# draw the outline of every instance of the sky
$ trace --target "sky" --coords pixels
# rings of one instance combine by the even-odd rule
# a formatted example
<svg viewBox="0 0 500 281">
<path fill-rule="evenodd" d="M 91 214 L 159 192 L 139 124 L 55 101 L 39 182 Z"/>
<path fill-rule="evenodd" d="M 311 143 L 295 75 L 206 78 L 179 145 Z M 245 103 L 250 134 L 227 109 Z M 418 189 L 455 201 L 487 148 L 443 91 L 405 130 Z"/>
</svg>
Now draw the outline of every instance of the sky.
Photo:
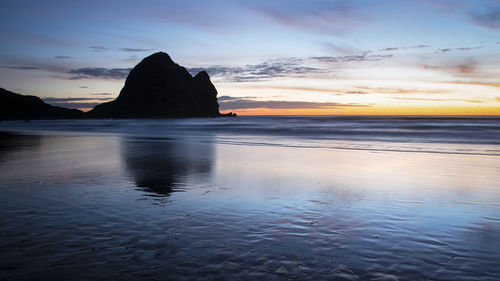
<svg viewBox="0 0 500 281">
<path fill-rule="evenodd" d="M 430 0 L 397 1 L 383 0 L 355 0 L 347 1 L 325 0 L 247 0 L 115 1 L 3 0 L 0 12 L 0 87 L 22 94 L 38 96 L 50 104 L 87 110 L 99 103 L 111 100 L 117 97 L 130 70 L 145 57 L 159 51 L 168 53 L 175 62 L 187 68 L 193 74 L 206 69 L 218 91 L 221 112 L 235 112 L 241 115 L 362 115 L 366 114 L 445 115 L 500 115 L 500 1 Z"/>
</svg>

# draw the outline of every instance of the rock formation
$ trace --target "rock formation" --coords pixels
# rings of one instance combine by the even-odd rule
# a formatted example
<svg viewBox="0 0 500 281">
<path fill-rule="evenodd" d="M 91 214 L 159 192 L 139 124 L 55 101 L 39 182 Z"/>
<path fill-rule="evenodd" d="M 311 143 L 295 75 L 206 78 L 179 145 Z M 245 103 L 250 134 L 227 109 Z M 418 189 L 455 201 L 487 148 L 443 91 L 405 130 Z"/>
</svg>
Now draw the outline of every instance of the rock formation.
<svg viewBox="0 0 500 281">
<path fill-rule="evenodd" d="M 161 118 L 184 117 L 202 117 L 235 116 L 232 113 L 225 115 L 219 113 L 217 99 L 217 91 L 204 70 L 193 77 L 185 68 L 172 61 L 168 54 L 159 52 L 145 58 L 131 70 L 117 99 L 95 106 L 87 115 L 93 118 Z"/>
<path fill-rule="evenodd" d="M 13 93 L 0 87 L 0 120 L 23 120 L 46 119 L 61 119 L 84 118 L 84 114 L 81 110 L 64 108 L 50 105 L 44 102 L 40 98 L 33 96 L 29 96 Z"/>
</svg>

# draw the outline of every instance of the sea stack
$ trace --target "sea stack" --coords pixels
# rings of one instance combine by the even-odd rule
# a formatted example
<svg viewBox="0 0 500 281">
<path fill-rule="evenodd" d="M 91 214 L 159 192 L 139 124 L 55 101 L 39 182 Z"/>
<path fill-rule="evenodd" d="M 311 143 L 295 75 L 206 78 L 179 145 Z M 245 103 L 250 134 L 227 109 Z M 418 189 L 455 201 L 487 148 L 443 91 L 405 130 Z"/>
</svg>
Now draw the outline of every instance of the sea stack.
<svg viewBox="0 0 500 281">
<path fill-rule="evenodd" d="M 193 77 L 185 68 L 173 62 L 169 55 L 163 52 L 158 52 L 145 58 L 131 70 L 117 99 L 95 106 L 87 115 L 93 118 L 166 118 L 189 117 L 203 117 L 236 116 L 231 113 L 226 115 L 219 113 L 219 106 L 217 102 L 217 91 L 206 72 L 202 71 Z"/>
</svg>

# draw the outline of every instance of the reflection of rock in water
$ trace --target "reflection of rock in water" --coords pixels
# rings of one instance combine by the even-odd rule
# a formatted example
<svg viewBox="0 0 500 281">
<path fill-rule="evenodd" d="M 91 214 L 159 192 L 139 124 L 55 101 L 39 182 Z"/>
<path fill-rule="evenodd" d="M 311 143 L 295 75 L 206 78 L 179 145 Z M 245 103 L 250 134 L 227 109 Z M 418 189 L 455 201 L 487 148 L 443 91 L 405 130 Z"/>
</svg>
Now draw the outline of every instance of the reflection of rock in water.
<svg viewBox="0 0 500 281">
<path fill-rule="evenodd" d="M 24 150 L 37 149 L 39 148 L 42 142 L 42 136 L 32 135 L 18 135 L 4 132 L 0 132 L 0 161 L 7 160 L 7 155 L 16 152 Z"/>
<path fill-rule="evenodd" d="M 184 186 L 187 177 L 195 176 L 200 177 L 207 176 L 211 168 L 213 156 L 213 148 L 212 144 L 206 143 L 201 143 L 188 140 L 146 139 L 129 138 L 122 141 L 122 153 L 126 168 L 134 179 L 136 186 L 144 191 L 153 192 L 163 196 L 167 195 L 177 188 Z"/>
</svg>

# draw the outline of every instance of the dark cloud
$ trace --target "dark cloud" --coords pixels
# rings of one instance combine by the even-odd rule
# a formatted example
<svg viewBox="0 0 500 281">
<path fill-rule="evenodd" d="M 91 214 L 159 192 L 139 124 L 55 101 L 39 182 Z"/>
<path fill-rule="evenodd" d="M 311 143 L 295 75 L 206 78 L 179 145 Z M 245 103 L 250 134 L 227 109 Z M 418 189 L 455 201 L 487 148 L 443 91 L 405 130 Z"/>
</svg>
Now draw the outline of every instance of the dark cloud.
<svg viewBox="0 0 500 281">
<path fill-rule="evenodd" d="M 42 98 L 44 101 L 52 105 L 57 106 L 69 108 L 91 108 L 98 104 L 112 100 L 112 98 L 96 97 L 91 98 L 81 97 L 71 97 L 63 98 L 49 97 L 45 97 L 47 98 Z"/>
<path fill-rule="evenodd" d="M 367 104 L 344 103 L 328 102 L 313 102 L 291 101 L 267 100 L 268 101 L 256 100 L 252 97 L 240 97 L 242 98 L 223 96 L 218 99 L 221 110 L 238 109 L 250 109 L 254 108 L 277 109 L 332 109 L 346 107 L 367 107 L 372 106 Z"/>
<path fill-rule="evenodd" d="M 58 77 L 62 79 L 78 80 L 87 79 L 90 77 L 83 75 L 76 75 L 78 76 L 73 76 L 69 78 L 65 77 Z"/>
<path fill-rule="evenodd" d="M 314 57 L 310 57 L 310 59 L 316 60 L 321 62 L 332 63 L 353 62 L 368 62 L 379 61 L 392 58 L 393 56 L 392 54 L 382 55 L 371 55 L 367 53 L 369 52 L 365 52 L 365 53 L 357 55 L 339 56 L 328 56 Z"/>
<path fill-rule="evenodd" d="M 233 101 L 241 99 L 242 98 L 237 97 L 225 96 L 219 96 L 221 97 L 217 97 L 217 101 L 220 102 Z M 245 97 L 245 99 L 254 99 L 257 97 Z"/>
<path fill-rule="evenodd" d="M 341 56 L 329 56 L 302 58 L 297 58 L 293 57 L 268 60 L 258 64 L 241 66 L 242 67 L 231 67 L 219 65 L 211 66 L 200 68 L 188 68 L 187 70 L 193 75 L 203 70 L 208 72 L 211 77 L 219 77 L 228 82 L 247 82 L 265 80 L 269 80 L 274 78 L 295 77 L 304 77 L 309 75 L 331 73 L 333 70 L 323 64 L 322 67 L 318 67 L 318 63 L 329 63 L 372 62 L 393 58 L 392 54 L 379 55 L 370 53 L 368 50 L 360 54 Z"/>
<path fill-rule="evenodd" d="M 294 58 L 286 58 L 282 59 L 278 59 L 266 61 L 262 63 L 253 65 L 246 65 L 242 67 L 211 66 L 204 68 L 188 68 L 189 72 L 194 75 L 199 72 L 204 70 L 208 72 L 210 76 L 217 77 L 223 77 L 224 80 L 232 82 L 243 82 L 263 80 L 268 80 L 273 78 L 288 77 L 301 77 L 307 74 L 318 73 L 325 73 L 326 70 L 314 67 L 304 65 L 303 60 Z"/>
<path fill-rule="evenodd" d="M 17 70 L 40 70 L 41 68 L 33 66 L 2 66 L 2 68 Z"/>
<path fill-rule="evenodd" d="M 472 21 L 478 25 L 492 29 L 496 29 L 494 30 L 500 29 L 500 6 L 497 1 L 497 3 L 496 4 L 492 4 L 488 6 L 483 7 L 483 9 L 478 11 L 473 12 L 470 14 Z"/>
<path fill-rule="evenodd" d="M 69 78 L 75 80 L 93 78 L 116 79 L 125 79 L 132 68 L 113 68 L 109 69 L 107 68 L 89 67 L 85 67 L 87 68 L 72 69 L 67 73 L 77 75 Z"/>
<path fill-rule="evenodd" d="M 390 47 L 379 50 L 380 51 L 396 51 L 401 50 L 414 49 L 418 49 L 430 47 L 427 45 L 413 45 L 415 46 L 410 46 L 394 47 Z"/>
<path fill-rule="evenodd" d="M 72 98 L 72 97 L 63 98 L 51 97 L 45 97 L 47 98 L 42 98 L 45 102 L 50 103 L 62 103 L 71 102 L 90 101 L 107 101 L 112 99 L 110 98 L 101 98 L 97 97 L 93 98 L 79 97 Z"/>
<path fill-rule="evenodd" d="M 144 52 L 153 51 L 156 49 L 151 49 L 135 48 L 122 48 L 119 50 L 127 52 Z"/>
<path fill-rule="evenodd" d="M 268 60 L 258 64 L 248 65 L 237 67 L 231 67 L 219 65 L 211 66 L 200 68 L 188 68 L 188 71 L 193 75 L 203 70 L 208 72 L 211 77 L 219 77 L 228 82 L 247 82 L 265 80 L 269 80 L 274 78 L 293 77 L 302 77 L 313 74 L 329 73 L 333 71 L 327 68 L 317 67 L 318 62 L 325 63 L 371 62 L 378 61 L 391 58 L 393 55 L 389 54 L 383 55 L 370 55 L 368 51 L 358 55 L 338 56 L 333 56 L 313 57 L 302 59 L 293 57 Z"/>
<path fill-rule="evenodd" d="M 210 76 L 227 76 L 241 73 L 245 72 L 244 67 L 229 67 L 214 65 L 216 66 L 211 66 L 203 68 L 187 68 L 188 72 L 189 72 L 193 75 L 195 75 L 200 72 L 202 71 L 206 71 Z"/>
<path fill-rule="evenodd" d="M 114 94 L 111 93 L 95 93 L 91 95 L 100 96 L 110 96 Z"/>
<path fill-rule="evenodd" d="M 109 50 L 109 48 L 101 46 L 93 46 L 89 47 L 89 48 L 96 52 L 100 52 L 104 51 Z"/>
<path fill-rule="evenodd" d="M 81 86 L 78 88 L 88 88 L 88 86 Z"/>
<path fill-rule="evenodd" d="M 67 56 L 56 56 L 53 58 L 58 59 L 71 59 L 75 57 Z"/>
<path fill-rule="evenodd" d="M 362 91 L 346 91 L 343 89 L 320 88 L 312 87 L 303 87 L 273 86 L 267 86 L 269 85 L 263 86 L 255 86 L 251 85 L 253 86 L 244 86 L 245 89 L 265 89 L 282 90 L 290 92 L 291 91 L 298 91 L 313 92 L 328 93 L 333 94 L 337 96 L 345 95 L 349 95 L 368 94 L 368 92 Z"/>
<path fill-rule="evenodd" d="M 368 94 L 368 92 L 362 91 L 348 91 L 343 93 L 344 94 L 352 94 L 356 95 L 361 94 Z"/>
<path fill-rule="evenodd" d="M 473 50 L 475 49 L 479 49 L 482 47 L 463 47 L 459 48 L 456 48 L 456 50 L 463 51 Z"/>
<path fill-rule="evenodd" d="M 461 51 L 466 51 L 478 49 L 483 48 L 481 47 L 462 47 L 460 48 L 447 48 L 437 50 L 440 52 L 444 52 Z"/>
<path fill-rule="evenodd" d="M 19 58 L 8 61 L 8 65 L 4 66 L 0 66 L 1 68 L 5 68 L 19 70 L 38 70 L 45 71 L 57 74 L 63 74 L 68 72 L 68 68 L 65 66 L 55 62 L 53 59 L 44 59 L 22 58 Z"/>
<path fill-rule="evenodd" d="M 51 102 L 50 104 L 54 106 L 56 106 L 68 108 L 92 108 L 101 103 L 102 102 L 61 102 L 63 103 L 55 102 Z"/>
</svg>

